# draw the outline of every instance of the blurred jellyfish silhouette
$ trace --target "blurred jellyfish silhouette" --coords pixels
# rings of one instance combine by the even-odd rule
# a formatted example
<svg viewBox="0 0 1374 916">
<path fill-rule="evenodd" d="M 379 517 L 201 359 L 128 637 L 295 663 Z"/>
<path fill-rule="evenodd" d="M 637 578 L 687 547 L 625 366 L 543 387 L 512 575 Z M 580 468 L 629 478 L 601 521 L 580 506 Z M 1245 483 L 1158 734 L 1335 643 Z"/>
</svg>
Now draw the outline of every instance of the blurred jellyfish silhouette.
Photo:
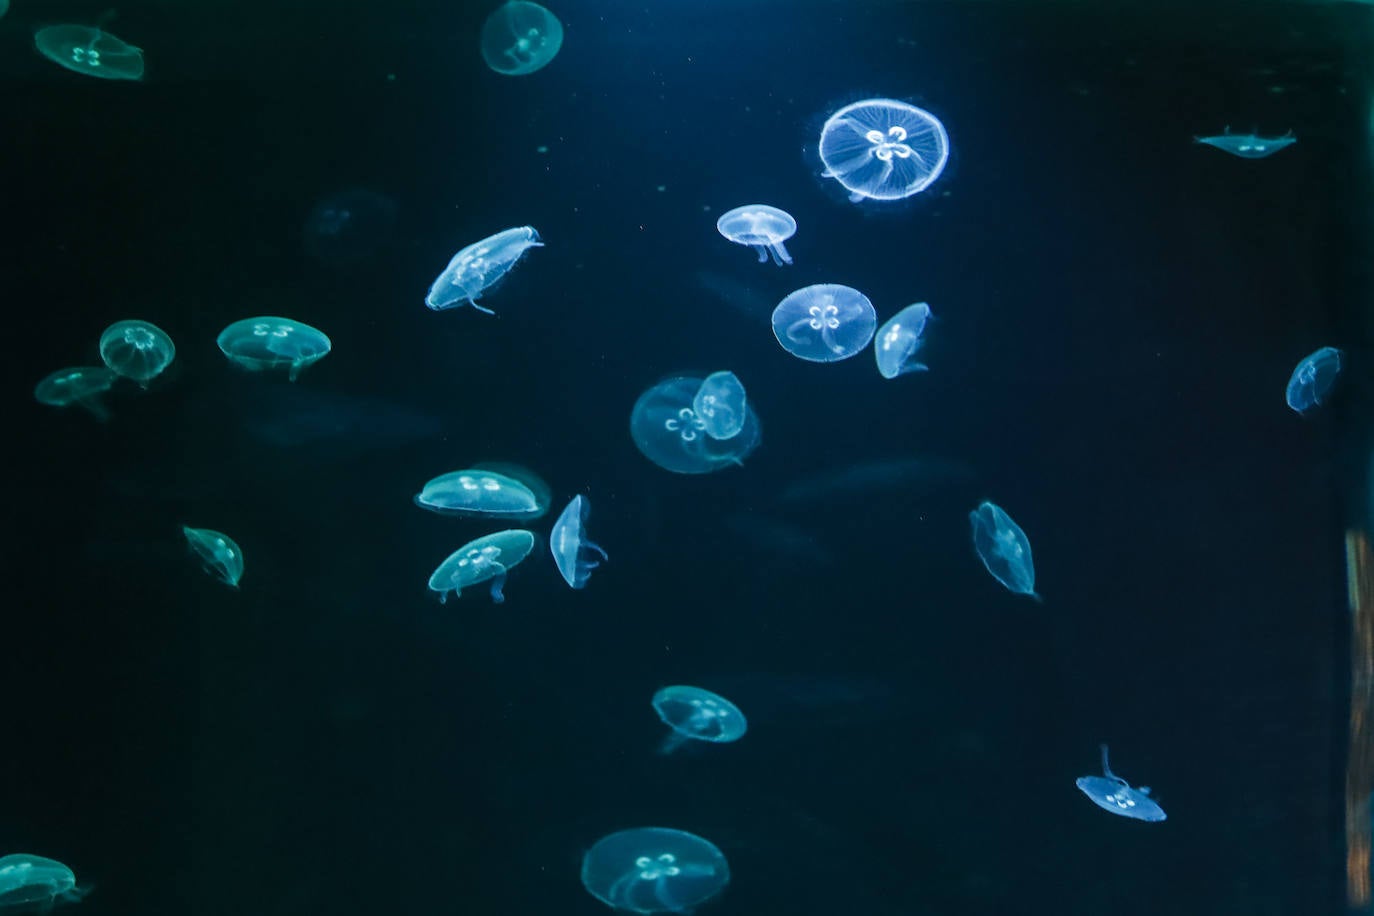
<svg viewBox="0 0 1374 916">
<path fill-rule="evenodd" d="M 144 63 L 142 50 L 97 27 L 69 24 L 59 24 L 38 29 L 34 35 L 34 43 L 40 53 L 48 59 L 73 72 L 102 79 L 136 81 L 141 80 L 144 74 Z"/>
<path fill-rule="evenodd" d="M 564 34 L 561 22 L 546 8 L 528 0 L 509 0 L 490 14 L 483 26 L 480 38 L 481 55 L 488 66 L 497 73 L 514 76 L 532 73 L 546 66 L 557 54 L 563 41 Z"/>
<path fill-rule="evenodd" d="M 1207 145 L 1240 158 L 1249 159 L 1265 158 L 1297 142 L 1291 131 L 1283 135 L 1272 137 L 1263 137 L 1254 133 L 1246 134 L 1232 134 L 1228 125 L 1220 135 L 1198 136 L 1193 139 L 1196 144 Z"/>
<path fill-rule="evenodd" d="M 743 421 L 738 432 L 728 439 L 713 438 L 708 432 L 708 421 L 697 414 L 694 404 L 704 380 L 693 377 L 671 377 L 642 393 L 632 409 L 630 424 L 631 435 L 636 445 L 647 458 L 664 469 L 680 474 L 704 474 L 734 465 L 742 465 L 744 460 L 759 444 L 761 433 L 759 421 L 751 407 L 745 404 Z"/>
<path fill-rule="evenodd" d="M 49 912 L 55 904 L 80 900 L 88 892 L 76 886 L 75 875 L 69 867 L 55 860 L 29 854 L 13 854 L 0 857 L 0 910 Z"/>
<path fill-rule="evenodd" d="M 35 399 L 43 404 L 56 407 L 81 406 L 101 421 L 109 420 L 109 413 L 103 402 L 102 396 L 115 382 L 117 375 L 106 367 L 69 367 L 54 372 L 43 378 L 36 386 L 34 392 Z"/>
<path fill-rule="evenodd" d="M 946 166 L 949 154 L 949 139 L 943 124 L 931 113 L 906 103 L 889 99 L 873 98 L 847 105 L 831 115 L 823 127 L 819 145 L 820 157 L 825 168 L 822 176 L 835 179 L 847 190 L 851 201 L 875 200 L 888 201 L 905 198 L 922 191 L 937 179 Z"/>
<path fill-rule="evenodd" d="M 775 265 L 792 264 L 792 259 L 783 243 L 795 234 L 797 226 L 795 219 L 783 210 L 763 204 L 751 204 L 730 209 L 717 220 L 717 228 L 721 235 L 732 242 L 754 248 L 758 255 L 758 261 L 764 264 L 771 256 Z"/>
<path fill-rule="evenodd" d="M 389 197 L 367 189 L 352 189 L 329 195 L 316 203 L 307 218 L 304 229 L 304 239 L 307 252 L 320 261 L 336 267 L 348 266 L 371 259 L 389 243 L 396 224 L 398 205 Z"/>
<path fill-rule="evenodd" d="M 620 831 L 601 838 L 584 854 L 580 878 L 587 891 L 614 910 L 635 913 L 688 913 L 720 892 L 731 880 L 728 864 L 720 849 L 703 838 L 675 828 L 645 827 Z"/>
</svg>

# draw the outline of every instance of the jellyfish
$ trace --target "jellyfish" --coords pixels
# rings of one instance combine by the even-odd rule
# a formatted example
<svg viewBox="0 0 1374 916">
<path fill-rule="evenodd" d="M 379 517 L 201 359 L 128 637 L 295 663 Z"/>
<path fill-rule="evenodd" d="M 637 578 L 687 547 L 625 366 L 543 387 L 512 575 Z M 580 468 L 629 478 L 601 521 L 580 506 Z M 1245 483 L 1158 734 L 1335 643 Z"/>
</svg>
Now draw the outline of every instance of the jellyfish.
<svg viewBox="0 0 1374 916">
<path fill-rule="evenodd" d="M 535 543 L 535 537 L 530 531 L 522 529 L 507 529 L 475 539 L 457 550 L 444 560 L 431 576 L 427 587 L 439 594 L 441 603 L 446 602 L 448 591 L 459 597 L 464 587 L 491 580 L 490 593 L 493 603 L 504 603 L 503 588 L 508 571 L 528 556 Z"/>
<path fill-rule="evenodd" d="M 636 445 L 649 460 L 669 471 L 685 474 L 703 474 L 740 464 L 758 446 L 761 434 L 759 421 L 752 408 L 746 405 L 741 429 L 734 437 L 722 440 L 708 435 L 706 419 L 697 414 L 693 403 L 704 381 L 694 377 L 671 377 L 642 393 L 633 407 L 630 422 L 631 435 Z"/>
<path fill-rule="evenodd" d="M 780 209 L 768 205 L 754 204 L 737 207 L 725 213 L 717 220 L 717 228 L 721 235 L 735 243 L 752 247 L 757 251 L 759 263 L 765 263 L 771 255 L 775 265 L 792 264 L 792 259 L 783 243 L 796 233 L 796 221 L 791 215 Z"/>
<path fill-rule="evenodd" d="M 563 40 L 563 28 L 559 20 L 545 7 L 527 0 L 511 0 L 491 13 L 483 25 L 480 42 L 483 59 L 492 70 L 504 75 L 525 75 L 543 68 L 557 55 Z"/>
<path fill-rule="evenodd" d="M 34 393 L 36 400 L 49 406 L 66 407 L 74 404 L 83 407 L 101 421 L 108 420 L 109 414 L 100 397 L 113 385 L 118 376 L 106 367 L 69 367 L 49 374 L 36 385 Z"/>
<path fill-rule="evenodd" d="M 905 373 L 928 370 L 928 366 L 913 359 L 923 344 L 923 335 L 927 321 L 931 318 L 931 311 L 927 303 L 922 302 L 907 306 L 880 328 L 875 339 L 875 354 L 880 373 L 884 378 L 891 379 Z"/>
<path fill-rule="evenodd" d="M 0 19 L 4 16 L 8 10 L 9 6 L 9 0 L 0 0 Z"/>
<path fill-rule="evenodd" d="M 942 123 L 929 112 L 906 103 L 889 99 L 868 99 L 848 105 L 831 115 L 823 127 L 819 145 L 820 157 L 825 168 L 822 176 L 836 179 L 849 193 L 850 200 L 856 202 L 867 199 L 889 201 L 908 197 L 926 189 L 944 170 L 949 154 L 949 138 Z"/>
<path fill-rule="evenodd" d="M 693 399 L 692 408 L 696 415 L 704 424 L 704 430 L 708 436 L 720 440 L 732 439 L 739 434 L 745 423 L 747 406 L 745 389 L 740 381 L 731 371 L 722 371 L 711 374 L 704 380 Z"/>
<path fill-rule="evenodd" d="M 1113 773 L 1109 767 L 1107 744 L 1100 745 L 1103 776 L 1080 776 L 1074 784 L 1098 806 L 1114 814 L 1148 822 L 1160 822 L 1166 820 L 1166 814 L 1160 806 L 1150 795 L 1151 790 L 1148 786 L 1132 787 L 1122 778 Z"/>
<path fill-rule="evenodd" d="M 445 269 L 433 283 L 426 297 L 426 303 L 430 309 L 438 311 L 461 305 L 465 302 L 485 314 L 495 314 L 492 310 L 479 305 L 475 302 L 482 294 L 499 282 L 529 248 L 543 246 L 537 231 L 528 225 L 502 231 L 464 248 L 455 254 Z"/>
<path fill-rule="evenodd" d="M 495 471 L 478 468 L 472 468 L 447 473 L 431 479 L 414 498 L 414 502 L 422 508 L 444 515 L 520 519 L 530 519 L 542 516 L 547 510 L 547 496 L 542 502 L 531 488 L 518 479 Z"/>
<path fill-rule="evenodd" d="M 833 362 L 851 357 L 864 348 L 873 337 L 877 322 L 875 309 L 868 298 L 853 288 L 836 284 L 818 284 L 799 289 L 786 296 L 773 311 L 772 322 L 775 335 L 785 350 L 802 359 L 815 362 Z"/>
<path fill-rule="evenodd" d="M 1342 351 L 1333 347 L 1323 347 L 1301 360 L 1291 374 L 1286 391 L 1286 401 L 1293 410 L 1301 414 L 1323 403 L 1327 399 L 1342 368 Z"/>
<path fill-rule="evenodd" d="M 47 909 L 60 902 L 73 902 L 85 896 L 86 891 L 76 887 L 74 872 L 59 861 L 29 854 L 10 854 L 0 858 L 0 909 L 15 907 L 23 909 Z"/>
<path fill-rule="evenodd" d="M 156 326 L 148 322 L 136 320 L 123 320 L 110 325 L 102 334 L 99 345 L 100 354 L 105 365 L 116 374 L 131 379 L 146 389 L 150 381 L 163 372 L 174 359 L 175 347 L 170 337 Z"/>
<path fill-rule="evenodd" d="M 35 46 L 42 55 L 69 70 L 85 75 L 112 80 L 141 80 L 144 73 L 144 62 L 141 50 L 98 28 L 71 24 L 61 24 L 38 29 L 34 35 Z"/>
<path fill-rule="evenodd" d="M 395 226 L 398 207 L 392 198 L 370 190 L 354 189 L 333 194 L 321 200 L 312 208 L 305 225 L 305 245 L 307 252 L 320 261 L 339 267 L 347 267 L 372 257 L 386 245 Z"/>
<path fill-rule="evenodd" d="M 330 340 L 324 333 L 302 322 L 282 317 L 263 316 L 239 320 L 226 327 L 217 338 L 218 347 L 234 364 L 248 371 L 287 370 L 289 380 L 295 381 L 301 372 L 328 354 L 331 349 Z"/>
<path fill-rule="evenodd" d="M 1228 125 L 1222 135 L 1201 136 L 1193 138 L 1195 143 L 1213 147 L 1240 158 L 1251 159 L 1265 158 L 1297 142 L 1291 130 L 1284 135 L 1266 138 L 1253 133 L 1249 134 L 1232 134 Z"/>
<path fill-rule="evenodd" d="M 660 689 L 653 695 L 652 704 L 659 717 L 671 730 L 659 748 L 661 754 L 670 754 L 691 739 L 715 743 L 729 743 L 739 740 L 747 732 L 747 722 L 740 710 L 729 700 L 713 692 L 697 687 L 676 685 Z"/>
<path fill-rule="evenodd" d="M 608 560 L 608 555 L 601 547 L 586 538 L 585 527 L 589 511 L 589 503 L 582 495 L 573 498 L 554 524 L 550 537 L 550 547 L 557 569 L 571 588 L 580 589 L 586 585 L 592 570 L 598 567 L 601 561 Z M 599 555 L 600 560 L 592 558 L 592 554 Z"/>
<path fill-rule="evenodd" d="M 718 894 L 729 882 L 730 874 L 727 860 L 716 846 L 703 838 L 681 830 L 657 827 L 645 827 L 620 831 L 601 838 L 584 854 L 581 870 L 582 883 L 589 893 L 615 910 L 636 913 L 686 913 Z"/>
<path fill-rule="evenodd" d="M 242 551 L 232 538 L 216 530 L 205 528 L 194 528 L 183 525 L 182 531 L 191 549 L 201 561 L 207 574 L 236 589 L 244 571 L 244 561 Z"/>
<path fill-rule="evenodd" d="M 1012 592 L 1026 595 L 1040 602 L 1041 598 L 1034 590 L 1035 575 L 1030 544 L 1024 532 L 1003 509 L 989 501 L 984 501 L 970 515 L 975 550 L 990 574 Z"/>
</svg>

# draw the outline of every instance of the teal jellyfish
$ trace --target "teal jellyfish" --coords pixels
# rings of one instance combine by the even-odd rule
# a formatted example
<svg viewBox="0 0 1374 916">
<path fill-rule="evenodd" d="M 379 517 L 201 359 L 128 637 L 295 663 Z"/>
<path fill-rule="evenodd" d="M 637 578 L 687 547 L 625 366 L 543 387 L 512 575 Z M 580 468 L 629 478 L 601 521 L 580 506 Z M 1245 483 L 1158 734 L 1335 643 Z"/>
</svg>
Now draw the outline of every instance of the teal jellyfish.
<svg viewBox="0 0 1374 916">
<path fill-rule="evenodd" d="M 182 531 L 191 549 L 201 561 L 206 572 L 236 590 L 244 571 L 243 553 L 235 541 L 227 535 L 215 530 L 206 528 L 194 528 L 183 525 Z"/>
<path fill-rule="evenodd" d="M 9 6 L 9 0 L 0 0 L 0 18 L 2 18 L 8 10 Z"/>
<path fill-rule="evenodd" d="M 98 28 L 71 24 L 62 24 L 39 29 L 34 35 L 35 46 L 42 55 L 69 70 L 85 75 L 112 80 L 141 80 L 144 73 L 143 51 Z"/>
<path fill-rule="evenodd" d="M 109 414 L 100 398 L 113 384 L 117 377 L 115 373 L 104 367 L 71 367 L 59 370 L 47 376 L 36 385 L 34 393 L 36 400 L 49 406 L 66 407 L 74 404 L 85 408 L 102 421 L 109 419 Z"/>
<path fill-rule="evenodd" d="M 427 307 L 435 311 L 449 309 L 466 303 L 485 314 L 495 314 L 492 310 L 476 304 L 482 293 L 496 285 L 510 270 L 529 248 L 544 246 L 537 232 L 531 225 L 504 230 L 465 247 L 454 255 L 444 270 L 432 284 L 426 298 Z"/>
<path fill-rule="evenodd" d="M 745 404 L 743 422 L 737 434 L 727 439 L 718 439 L 709 435 L 707 419 L 697 414 L 694 403 L 704 381 L 694 377 L 671 377 L 642 393 L 632 409 L 630 431 L 635 444 L 649 460 L 669 471 L 684 474 L 702 474 L 738 465 L 758 446 L 761 436 L 760 424 L 752 408 Z"/>
<path fill-rule="evenodd" d="M 541 500 L 532 487 L 514 477 L 491 470 L 472 468 L 439 475 L 426 483 L 413 500 L 419 507 L 441 514 L 463 516 L 520 519 L 540 518 L 547 510 L 547 495 Z"/>
<path fill-rule="evenodd" d="M 734 438 L 743 429 L 747 414 L 746 392 L 738 377 L 730 371 L 720 371 L 712 374 L 703 381 L 693 400 L 692 409 L 703 422 L 706 434 L 714 439 L 723 440 Z"/>
<path fill-rule="evenodd" d="M 989 501 L 984 501 L 970 515 L 974 548 L 988 572 L 1010 591 L 1041 601 L 1041 597 L 1035 592 L 1035 572 L 1030 544 L 1023 530 L 1003 509 Z"/>
<path fill-rule="evenodd" d="M 581 881 L 589 893 L 615 910 L 643 914 L 664 912 L 686 913 L 715 896 L 729 883 L 730 875 L 727 860 L 716 846 L 703 838 L 681 830 L 657 827 L 646 827 L 620 831 L 601 838 L 583 855 Z"/>
<path fill-rule="evenodd" d="M 563 40 L 563 28 L 559 20 L 545 7 L 527 0 L 510 0 L 490 14 L 483 26 L 480 39 L 481 52 L 484 60 L 491 69 L 503 75 L 523 75 L 535 72 L 548 64 L 557 55 Z"/>
<path fill-rule="evenodd" d="M 148 322 L 136 320 L 125 320 L 114 323 L 105 330 L 100 338 L 99 349 L 103 361 L 108 368 L 117 374 L 135 381 L 146 389 L 151 380 L 163 372 L 174 359 L 175 347 L 170 337 L 156 326 Z"/>
<path fill-rule="evenodd" d="M 226 327 L 217 338 L 219 349 L 236 365 L 248 371 L 287 370 L 289 380 L 295 381 L 301 372 L 328 354 L 332 343 L 324 333 L 304 323 L 287 318 L 266 316 L 238 320 Z"/>
<path fill-rule="evenodd" d="M 689 740 L 705 741 L 715 743 L 731 743 L 744 736 L 747 730 L 747 721 L 737 706 L 724 697 L 699 687 L 676 685 L 660 689 L 653 695 L 652 704 L 659 717 L 671 730 L 660 747 L 660 753 L 671 753 Z"/>
<path fill-rule="evenodd" d="M 928 366 L 916 360 L 915 356 L 924 343 L 923 336 L 926 325 L 932 316 L 928 303 L 921 302 L 905 307 L 878 330 L 875 340 L 875 356 L 880 373 L 884 378 L 891 379 L 910 372 L 928 370 Z"/>
<path fill-rule="evenodd" d="M 503 585 L 509 570 L 528 556 L 535 543 L 534 533 L 521 529 L 509 529 L 478 538 L 460 548 L 443 561 L 429 579 L 429 588 L 439 594 L 441 603 L 446 601 L 449 591 L 460 597 L 463 587 L 491 580 L 490 595 L 494 603 L 504 603 Z"/>
<path fill-rule="evenodd" d="M 1254 134 L 1232 134 L 1228 125 L 1222 135 L 1199 136 L 1194 138 L 1195 143 L 1213 147 L 1240 158 L 1251 159 L 1265 158 L 1297 142 L 1297 138 L 1290 131 L 1283 135 L 1271 137 L 1265 137 Z"/>
<path fill-rule="evenodd" d="M 906 103 L 889 99 L 866 99 L 841 108 L 825 122 L 819 144 L 819 154 L 825 169 L 823 177 L 833 178 L 847 190 L 851 201 L 875 200 L 888 201 L 905 198 L 924 190 L 939 177 L 946 165 L 949 154 L 949 139 L 943 124 L 929 112 Z"/>
<path fill-rule="evenodd" d="M 75 876 L 70 868 L 58 861 L 30 854 L 11 854 L 0 858 L 0 909 L 16 908 L 45 910 L 60 902 L 73 902 L 82 898 L 86 892 L 76 887 Z"/>
<path fill-rule="evenodd" d="M 550 537 L 551 552 L 558 570 L 570 587 L 581 590 L 586 584 L 592 570 L 598 567 L 601 561 L 609 560 L 604 550 L 586 537 L 585 526 L 589 511 L 589 501 L 579 494 L 568 505 L 554 524 Z M 600 560 L 592 558 L 592 554 L 599 554 Z"/>
</svg>

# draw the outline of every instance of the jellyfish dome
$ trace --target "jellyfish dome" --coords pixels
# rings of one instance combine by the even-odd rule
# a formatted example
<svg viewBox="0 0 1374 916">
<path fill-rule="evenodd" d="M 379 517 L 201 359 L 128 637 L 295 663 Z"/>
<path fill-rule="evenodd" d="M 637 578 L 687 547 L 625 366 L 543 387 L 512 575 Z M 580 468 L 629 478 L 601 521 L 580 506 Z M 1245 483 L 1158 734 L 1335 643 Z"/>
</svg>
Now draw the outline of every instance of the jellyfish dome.
<svg viewBox="0 0 1374 916">
<path fill-rule="evenodd" d="M 652 704 L 659 717 L 671 730 L 660 749 L 660 753 L 670 753 L 689 740 L 725 743 L 736 741 L 747 732 L 747 723 L 743 714 L 731 701 L 717 694 L 699 687 L 675 685 L 660 689 L 653 696 Z"/>
<path fill-rule="evenodd" d="M 699 415 L 693 405 L 704 380 L 694 377 L 672 377 L 643 392 L 633 407 L 630 422 L 631 435 L 636 445 L 649 460 L 669 471 L 684 474 L 703 474 L 740 464 L 758 446 L 761 436 L 760 422 L 751 407 L 744 404 L 744 415 L 740 430 L 731 438 L 719 439 L 709 435 L 707 419 Z"/>
<path fill-rule="evenodd" d="M 730 877 L 728 864 L 722 852 L 712 843 L 691 833 L 669 828 L 645 827 L 620 831 L 601 838 L 584 854 L 581 872 L 582 883 L 589 893 L 615 910 L 636 913 L 685 913 L 715 896 L 728 884 Z"/>
<path fill-rule="evenodd" d="M 544 246 L 537 231 L 531 225 L 504 230 L 465 247 L 455 254 L 444 270 L 434 281 L 426 297 L 426 306 L 436 311 L 452 308 L 466 303 L 486 314 L 495 314 L 491 309 L 478 305 L 476 300 L 486 291 L 495 286 L 511 269 L 529 248 Z"/>
<path fill-rule="evenodd" d="M 98 28 L 71 24 L 52 25 L 38 30 L 34 34 L 35 46 L 43 56 L 67 69 L 84 75 L 111 80 L 141 80 L 144 73 L 143 55 L 141 50 Z"/>
<path fill-rule="evenodd" d="M 0 858 L 0 909 L 14 907 L 18 909 L 47 909 L 56 903 L 79 900 L 85 894 L 76 885 L 74 874 L 70 868 L 58 861 L 30 854 L 11 854 Z"/>
<path fill-rule="evenodd" d="M 112 385 L 118 376 L 106 367 L 69 367 L 54 372 L 45 377 L 36 385 L 34 393 L 36 400 L 48 406 L 63 407 L 78 405 L 88 410 L 100 420 L 107 420 L 109 415 L 100 398 Z"/>
<path fill-rule="evenodd" d="M 557 569 L 571 588 L 580 589 L 586 585 L 592 570 L 598 567 L 602 561 L 608 560 L 608 556 L 602 548 L 587 538 L 585 528 L 589 510 L 589 501 L 579 494 L 568 505 L 554 524 L 550 537 L 550 547 Z"/>
<path fill-rule="evenodd" d="M 949 141 L 945 128 L 935 116 L 910 104 L 889 99 L 868 99 L 848 105 L 834 113 L 824 124 L 819 144 L 820 157 L 825 167 L 823 176 L 835 179 L 847 190 L 851 201 L 872 200 L 890 201 L 905 198 L 924 190 L 940 176 L 949 158 Z"/>
<path fill-rule="evenodd" d="M 286 370 L 291 381 L 295 381 L 303 370 L 326 356 L 331 351 L 331 342 L 324 333 L 302 322 L 282 317 L 263 316 L 239 320 L 226 327 L 217 338 L 218 347 L 234 364 L 248 371 Z"/>
<path fill-rule="evenodd" d="M 441 514 L 463 516 L 520 519 L 540 518 L 547 510 L 547 498 L 541 501 L 531 487 L 511 476 L 491 470 L 472 468 L 442 474 L 428 481 L 414 499 L 417 506 Z"/>
<path fill-rule="evenodd" d="M 503 585 L 509 570 L 528 556 L 535 543 L 533 532 L 521 529 L 508 529 L 475 539 L 454 552 L 435 570 L 429 581 L 429 589 L 439 593 L 441 603 L 446 601 L 448 592 L 460 597 L 463 587 L 491 580 L 490 593 L 493 603 L 504 603 Z"/>
<path fill-rule="evenodd" d="M 503 75 L 525 75 L 543 68 L 557 55 L 563 40 L 563 28 L 559 20 L 545 7 L 527 0 L 510 0 L 490 14 L 482 28 L 480 42 L 483 59 L 492 70 Z"/>
<path fill-rule="evenodd" d="M 915 356 L 924 342 L 923 335 L 931 314 L 930 305 L 922 302 L 907 306 L 882 326 L 875 338 L 875 355 L 880 374 L 887 380 L 911 372 L 928 370 L 928 366 L 916 360 Z"/>
<path fill-rule="evenodd" d="M 851 357 L 867 346 L 872 339 L 877 325 L 876 312 L 869 298 L 853 288 L 836 284 L 817 284 L 797 290 L 785 297 L 774 310 L 772 320 L 775 336 L 784 349 L 801 359 L 816 362 L 833 362 Z"/>
<path fill-rule="evenodd" d="M 1326 345 L 1301 360 L 1291 374 L 1286 390 L 1286 400 L 1291 409 L 1301 414 L 1324 403 L 1329 396 L 1342 368 L 1342 351 Z"/>
<path fill-rule="evenodd" d="M 759 263 L 765 263 L 770 255 L 776 265 L 793 264 L 792 260 L 783 243 L 794 235 L 797 227 L 795 219 L 783 210 L 767 205 L 753 204 L 734 208 L 721 216 L 717 222 L 717 228 L 721 235 L 735 243 L 752 247 L 757 251 Z"/>
<path fill-rule="evenodd" d="M 703 422 L 706 434 L 713 438 L 723 440 L 734 438 L 743 428 L 746 417 L 747 402 L 745 389 L 736 375 L 729 371 L 720 371 L 712 374 L 703 381 L 693 400 L 692 409 Z"/>
<path fill-rule="evenodd" d="M 145 388 L 151 380 L 163 372 L 174 359 L 175 347 L 170 337 L 163 331 L 149 322 L 134 320 L 125 320 L 114 323 L 105 330 L 100 338 L 99 349 L 103 361 L 108 368 L 117 374 L 135 381 Z"/>
<path fill-rule="evenodd" d="M 237 543 L 227 535 L 215 530 L 206 528 L 194 528 L 183 525 L 182 530 L 190 548 L 200 560 L 207 573 L 232 588 L 237 589 L 244 570 L 243 554 Z"/>
</svg>

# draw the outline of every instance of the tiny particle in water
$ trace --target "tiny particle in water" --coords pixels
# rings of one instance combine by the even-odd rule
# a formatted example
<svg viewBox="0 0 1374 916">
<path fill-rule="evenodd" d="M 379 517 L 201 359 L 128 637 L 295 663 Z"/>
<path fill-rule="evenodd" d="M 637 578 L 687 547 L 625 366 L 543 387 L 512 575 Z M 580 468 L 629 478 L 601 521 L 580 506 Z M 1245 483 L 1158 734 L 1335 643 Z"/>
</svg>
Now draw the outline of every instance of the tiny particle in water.
<svg viewBox="0 0 1374 916">
<path fill-rule="evenodd" d="M 536 148 L 536 152 L 539 154 L 547 154 L 549 151 L 549 147 L 546 145 L 541 145 Z"/>
</svg>

